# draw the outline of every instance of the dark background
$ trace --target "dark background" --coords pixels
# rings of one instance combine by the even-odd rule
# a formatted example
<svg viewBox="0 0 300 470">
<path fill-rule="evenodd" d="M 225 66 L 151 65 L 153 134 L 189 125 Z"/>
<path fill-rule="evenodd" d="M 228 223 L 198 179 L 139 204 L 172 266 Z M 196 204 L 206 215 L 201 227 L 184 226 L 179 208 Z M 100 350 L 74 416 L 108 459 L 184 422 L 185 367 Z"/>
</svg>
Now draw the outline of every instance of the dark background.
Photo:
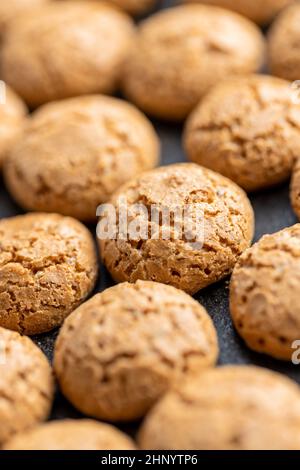
<svg viewBox="0 0 300 470">
<path fill-rule="evenodd" d="M 218 332 L 220 351 L 219 364 L 252 364 L 273 369 L 286 374 L 300 383 L 300 367 L 292 364 L 274 360 L 264 355 L 255 353 L 248 349 L 234 331 L 231 321 L 228 306 L 228 279 L 202 291 L 194 297 L 206 307 L 213 320 Z M 289 200 L 289 191 L 288 184 L 266 192 L 258 193 L 250 196 L 255 212 L 256 224 L 255 240 L 259 239 L 263 234 L 275 232 L 293 224 L 297 221 L 292 211 Z M 182 126 L 163 123 L 153 121 L 162 143 L 162 165 L 186 160 L 181 144 Z M 17 215 L 23 212 L 13 201 L 8 194 L 0 177 L 0 218 Z M 52 413 L 52 418 L 73 417 L 82 417 L 57 391 Z M 54 341 L 57 335 L 57 330 L 50 333 L 33 338 L 51 360 Z M 113 284 L 112 280 L 103 267 L 101 267 L 101 272 L 95 292 L 98 292 Z M 173 0 L 166 0 L 161 2 L 161 7 L 171 6 L 177 2 Z M 135 426 L 124 426 L 129 431 L 134 430 Z M 95 233 L 95 226 L 90 226 L 91 231 Z"/>
</svg>

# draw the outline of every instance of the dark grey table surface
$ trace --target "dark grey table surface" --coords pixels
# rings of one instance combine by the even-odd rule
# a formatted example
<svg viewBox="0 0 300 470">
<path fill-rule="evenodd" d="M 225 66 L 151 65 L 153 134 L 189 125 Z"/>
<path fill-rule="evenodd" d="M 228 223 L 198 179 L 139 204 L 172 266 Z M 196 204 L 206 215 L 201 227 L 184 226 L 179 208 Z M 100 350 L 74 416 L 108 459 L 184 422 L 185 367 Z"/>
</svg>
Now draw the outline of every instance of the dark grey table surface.
<svg viewBox="0 0 300 470">
<path fill-rule="evenodd" d="M 255 353 L 248 349 L 237 335 L 233 328 L 228 309 L 228 279 L 202 291 L 194 297 L 206 307 L 213 320 L 218 332 L 220 351 L 219 364 L 252 364 L 273 369 L 289 376 L 300 383 L 300 367 L 292 364 L 274 360 L 264 355 Z M 255 240 L 259 239 L 263 234 L 272 233 L 297 222 L 290 205 L 288 184 L 267 191 L 249 196 L 255 210 L 256 226 Z M 163 123 L 153 121 L 162 143 L 162 165 L 178 162 L 186 160 L 181 144 L 182 126 Z M 23 213 L 22 209 L 15 204 L 7 192 L 0 176 L 0 218 L 12 216 Z M 75 418 L 82 416 L 57 391 L 52 413 L 52 419 L 67 417 Z M 51 361 L 54 342 L 58 331 L 53 332 L 33 338 Z M 109 275 L 102 266 L 95 292 L 98 292 L 114 284 Z M 161 8 L 177 3 L 173 0 L 161 1 Z M 135 429 L 130 424 L 127 430 L 131 431 Z M 96 227 L 90 226 L 90 230 L 94 233 Z"/>
</svg>

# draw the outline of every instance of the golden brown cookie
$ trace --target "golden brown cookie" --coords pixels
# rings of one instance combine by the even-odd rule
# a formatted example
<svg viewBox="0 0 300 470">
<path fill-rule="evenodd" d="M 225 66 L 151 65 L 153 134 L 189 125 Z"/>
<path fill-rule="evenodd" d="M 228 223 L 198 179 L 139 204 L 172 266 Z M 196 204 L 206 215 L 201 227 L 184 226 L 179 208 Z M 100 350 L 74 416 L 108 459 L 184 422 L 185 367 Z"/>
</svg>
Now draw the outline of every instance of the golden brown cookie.
<svg viewBox="0 0 300 470">
<path fill-rule="evenodd" d="M 205 309 L 196 301 L 184 293 L 170 286 L 146 281 L 139 281 L 135 284 L 124 283 L 113 287 L 95 296 L 80 307 L 66 320 L 59 334 L 55 348 L 54 367 L 62 391 L 75 407 L 85 414 L 110 421 L 127 421 L 142 417 L 157 400 L 176 380 L 180 380 L 186 374 L 192 374 L 204 368 L 215 364 L 218 353 L 217 335 L 212 322 Z"/>
<path fill-rule="evenodd" d="M 3 162 L 6 157 L 9 150 L 14 143 L 22 129 L 24 124 L 27 111 L 26 107 L 21 98 L 17 96 L 13 90 L 2 82 L 0 85 L 0 169 L 1 169 Z"/>
<path fill-rule="evenodd" d="M 253 236 L 254 222 L 253 210 L 244 191 L 225 177 L 197 165 L 188 163 L 172 165 L 147 172 L 120 188 L 111 201 L 117 212 L 116 237 L 100 239 L 101 257 L 115 281 L 119 282 L 126 281 L 134 282 L 138 279 L 150 280 L 172 285 L 192 294 L 205 287 L 227 276 L 232 270 L 239 256 L 250 244 Z M 124 237 L 121 231 L 121 226 L 118 222 L 120 213 L 123 213 L 123 204 L 127 204 L 128 230 Z M 141 203 L 147 212 L 138 213 L 140 232 L 136 234 L 131 230 L 131 217 L 136 224 L 135 207 Z"/>
<path fill-rule="evenodd" d="M 249 347 L 257 351 L 266 353 L 276 358 L 291 361 L 294 350 L 292 346 L 294 341 L 300 339 L 300 308 L 298 299 L 300 286 L 300 223 L 274 234 L 265 236 L 257 243 L 243 254 L 234 268 L 230 286 L 230 308 L 233 321 L 238 331 Z"/>
<path fill-rule="evenodd" d="M 196 377 L 188 379 L 174 390 L 167 393 L 150 412 L 142 426 L 139 437 L 140 444 L 142 449 L 165 450 L 169 449 L 196 450 L 257 450 L 300 449 L 300 395 L 298 385 L 284 376 L 262 368 L 246 366 L 228 366 L 204 371 Z"/>
<path fill-rule="evenodd" d="M 13 20 L 19 15 L 32 11 L 32 9 L 41 6 L 50 1 L 48 0 L 1 0 L 0 5 L 0 38 L 4 32 L 7 26 Z"/>
<path fill-rule="evenodd" d="M 159 162 L 159 143 L 151 123 L 135 108 L 124 101 L 104 96 L 89 96 L 75 98 L 45 105 L 36 112 L 30 122 L 23 137 L 9 156 L 5 170 L 6 183 L 12 195 L 20 205 L 27 209 L 61 213 L 86 221 L 95 220 L 97 206 L 106 201 L 120 185 L 144 170 L 152 168 Z"/>
<path fill-rule="evenodd" d="M 143 110 L 157 117 L 173 120 L 182 120 L 200 100 L 210 87 L 227 77 L 253 72 L 259 68 L 263 60 L 264 42 L 262 35 L 256 26 L 246 19 L 227 10 L 201 5 L 186 5 L 162 11 L 145 20 L 140 26 L 137 40 L 126 64 L 123 82 L 124 93 Z"/>
<path fill-rule="evenodd" d="M 0 220 L 0 325 L 27 335 L 32 335 L 48 331 L 61 324 L 66 316 L 70 314 L 88 295 L 94 287 L 97 275 L 97 259 L 92 237 L 88 230 L 77 220 L 54 214 L 41 214 L 29 214 Z"/>
<path fill-rule="evenodd" d="M 140 15 L 145 13 L 152 9 L 157 2 L 157 0 L 108 0 L 118 6 L 122 9 L 133 15 Z"/>
<path fill-rule="evenodd" d="M 53 100 L 91 93 L 110 93 L 115 90 L 122 73 L 124 60 L 132 43 L 134 35 L 133 25 L 130 18 L 124 13 L 105 2 L 84 1 L 52 2 L 36 9 L 14 21 L 5 35 L 1 51 L 1 70 L 3 78 L 33 107 Z"/>
<path fill-rule="evenodd" d="M 131 438 L 114 427 L 110 425 L 87 419 L 75 420 L 67 419 L 69 420 L 52 421 L 36 427 L 29 431 L 20 434 L 13 438 L 4 446 L 4 450 L 135 450 L 135 445 Z"/>
<path fill-rule="evenodd" d="M 293 101 L 293 91 L 290 87 L 289 82 L 274 77 L 259 75 L 255 75 L 242 78 L 229 80 L 221 83 L 212 89 L 193 112 L 187 122 L 184 138 L 184 145 L 190 160 L 227 176 L 248 191 L 253 191 L 269 187 L 287 180 L 291 173 L 294 161 L 300 154 L 300 106 Z"/>
<path fill-rule="evenodd" d="M 274 22 L 270 30 L 268 37 L 268 57 L 269 67 L 272 74 L 292 81 L 300 79 L 300 30 L 299 26 L 300 18 L 300 6 L 299 2 L 295 2 L 294 4 L 284 10 Z"/>
<path fill-rule="evenodd" d="M 295 213 L 300 221 L 300 161 L 299 157 L 293 168 L 291 184 L 290 189 L 290 195 L 291 203 Z"/>
<path fill-rule="evenodd" d="M 48 417 L 51 407 L 54 389 L 53 379 L 50 366 L 46 358 L 42 352 L 29 338 L 20 336 L 19 334 L 0 327 L 0 445 L 1 445 L 15 434 L 35 425 L 39 422 L 44 420 Z"/>
<path fill-rule="evenodd" d="M 294 0 L 182 0 L 188 3 L 202 3 L 227 8 L 247 17 L 253 21 L 261 25 L 268 24 L 282 9 Z"/>
</svg>

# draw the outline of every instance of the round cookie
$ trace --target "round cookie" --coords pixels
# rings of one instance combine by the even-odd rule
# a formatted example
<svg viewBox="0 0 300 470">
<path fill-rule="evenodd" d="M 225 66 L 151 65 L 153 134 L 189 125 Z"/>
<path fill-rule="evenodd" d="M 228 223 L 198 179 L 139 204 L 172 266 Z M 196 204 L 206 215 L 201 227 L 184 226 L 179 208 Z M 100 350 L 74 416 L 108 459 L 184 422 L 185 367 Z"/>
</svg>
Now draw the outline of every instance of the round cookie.
<svg viewBox="0 0 300 470">
<path fill-rule="evenodd" d="M 98 205 L 105 202 L 119 186 L 142 171 L 153 168 L 159 162 L 159 142 L 151 123 L 135 108 L 124 101 L 104 96 L 89 96 L 70 99 L 48 104 L 36 111 L 26 129 L 26 134 L 9 156 L 5 170 L 5 178 L 9 190 L 18 203 L 26 209 L 60 213 L 72 216 L 84 221 L 92 221 L 96 219 L 96 210 Z"/>
<path fill-rule="evenodd" d="M 0 85 L 1 102 L 0 103 L 0 169 L 1 169 L 4 159 L 12 145 L 18 136 L 23 127 L 27 110 L 25 105 L 23 102 L 15 93 L 11 88 L 5 85 Z"/>
<path fill-rule="evenodd" d="M 299 264 L 300 250 L 300 223 L 271 235 L 267 235 L 241 256 L 234 269 L 230 285 L 230 308 L 233 321 L 239 333 L 251 349 L 268 354 L 276 358 L 291 361 L 294 350 L 292 346 L 293 342 L 300 338 L 300 309 L 298 300 L 300 285 L 300 268 Z"/>
<path fill-rule="evenodd" d="M 92 237 L 88 230 L 77 220 L 54 214 L 29 214 L 0 220 L 0 326 L 18 331 L 23 334 L 32 335 L 48 331 L 60 325 L 63 321 L 88 295 L 93 289 L 97 275 L 97 259 Z"/>
<path fill-rule="evenodd" d="M 227 8 L 247 17 L 258 24 L 263 25 L 268 23 L 285 7 L 290 4 L 294 0 L 183 0 L 187 3 L 202 3 Z"/>
<path fill-rule="evenodd" d="M 300 154 L 300 108 L 293 100 L 293 92 L 288 82 L 274 77 L 259 75 L 229 80 L 221 83 L 212 89 L 194 111 L 187 121 L 184 138 L 184 145 L 189 158 L 194 162 L 205 166 L 230 178 L 246 190 L 251 191 L 267 188 L 287 180 L 291 173 L 294 161 Z"/>
<path fill-rule="evenodd" d="M 132 21 L 126 14 L 105 2 L 83 1 L 64 1 L 50 3 L 40 8 L 34 9 L 28 14 L 24 15 L 13 22 L 5 35 L 1 50 L 1 72 L 4 79 L 9 84 L 32 106 L 37 106 L 47 102 L 79 95 L 93 93 L 111 93 L 115 91 L 123 69 L 123 63 L 133 42 L 134 32 Z"/>
<path fill-rule="evenodd" d="M 218 353 L 217 335 L 212 322 L 205 309 L 196 301 L 184 293 L 170 286 L 146 281 L 139 281 L 135 284 L 124 283 L 113 287 L 95 296 L 80 307 L 66 320 L 60 332 L 55 346 L 54 365 L 57 378 L 63 393 L 75 407 L 85 414 L 110 421 L 129 421 L 142 417 L 169 387 L 186 374 L 191 374 L 215 364 Z"/>
<path fill-rule="evenodd" d="M 246 366 L 227 366 L 205 371 L 196 377 L 188 379 L 175 389 L 166 394 L 161 400 L 150 412 L 142 426 L 139 437 L 140 446 L 144 449 L 163 450 L 173 449 L 192 450 L 275 450 L 279 449 L 300 450 L 300 395 L 298 385 L 284 376 L 262 368 Z"/>
<path fill-rule="evenodd" d="M 152 9 L 157 2 L 157 0 L 110 0 L 110 3 L 111 2 L 118 6 L 122 9 L 133 15 L 139 15 L 143 14 Z"/>
<path fill-rule="evenodd" d="M 48 2 L 50 0 L 4 0 L 0 2 L 0 38 L 4 32 L 7 26 L 13 20 L 19 15 L 26 13 L 34 8 L 41 6 Z"/>
<path fill-rule="evenodd" d="M 95 421 L 86 419 L 76 420 L 67 419 L 69 420 L 52 421 L 34 428 L 24 434 L 20 434 L 12 439 L 4 446 L 4 450 L 135 450 L 134 442 L 126 435 L 113 426 Z"/>
<path fill-rule="evenodd" d="M 191 294 L 227 276 L 232 270 L 239 256 L 250 244 L 253 236 L 254 222 L 253 210 L 244 191 L 223 176 L 194 164 L 187 163 L 171 165 L 147 172 L 123 186 L 114 196 L 111 201 L 117 213 L 116 237 L 106 238 L 98 231 L 102 259 L 114 280 L 118 282 L 127 281 L 134 282 L 138 279 L 150 280 L 172 285 Z M 124 210 L 128 220 L 128 229 L 124 236 L 118 223 L 121 212 L 124 217 Z M 131 216 L 135 225 L 137 219 L 141 228 L 140 233 L 133 233 L 130 224 Z M 142 204 L 146 211 L 138 214 L 138 219 L 134 218 L 136 204 Z M 179 212 L 180 216 L 175 224 L 172 218 Z"/>
<path fill-rule="evenodd" d="M 51 368 L 46 358 L 40 349 L 27 337 L 23 337 L 18 333 L 10 331 L 0 327 L 0 440 L 0 446 L 15 434 L 23 431 L 46 419 L 50 412 L 54 390 L 54 386 Z"/>
<path fill-rule="evenodd" d="M 125 66 L 123 82 L 123 88 L 126 95 L 142 109 L 148 113 L 160 118 L 175 120 L 183 120 L 213 84 L 227 77 L 253 72 L 260 68 L 263 59 L 264 45 L 264 40 L 258 28 L 248 20 L 228 10 L 202 5 L 186 5 L 161 11 L 144 21 L 139 28 L 137 41 L 132 49 Z"/>
<path fill-rule="evenodd" d="M 300 6 L 299 2 L 295 2 L 294 4 L 284 10 L 274 22 L 268 34 L 268 63 L 272 74 L 286 79 L 292 81 L 299 80 L 300 74 L 300 31 L 299 27 L 300 17 Z"/>
</svg>

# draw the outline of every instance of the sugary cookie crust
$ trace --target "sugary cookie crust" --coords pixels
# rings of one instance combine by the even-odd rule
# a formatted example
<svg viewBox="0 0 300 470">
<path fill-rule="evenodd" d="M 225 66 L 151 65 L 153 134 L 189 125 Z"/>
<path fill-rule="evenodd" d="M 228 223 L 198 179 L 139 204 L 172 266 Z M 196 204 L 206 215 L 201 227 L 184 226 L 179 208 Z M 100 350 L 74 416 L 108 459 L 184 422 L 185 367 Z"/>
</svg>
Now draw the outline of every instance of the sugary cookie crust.
<svg viewBox="0 0 300 470">
<path fill-rule="evenodd" d="M 196 377 L 186 381 L 163 397 L 147 416 L 142 426 L 139 436 L 139 444 L 142 449 L 225 450 L 257 450 L 300 449 L 300 401 L 299 386 L 284 376 L 267 370 L 251 366 L 227 366 L 204 371 Z"/>
<path fill-rule="evenodd" d="M 54 214 L 29 214 L 0 220 L 0 325 L 24 334 L 31 335 L 48 331 L 61 324 L 66 316 L 84 300 L 94 287 L 97 275 L 97 259 L 94 245 L 91 235 L 85 227 L 74 219 L 64 217 Z"/>
<path fill-rule="evenodd" d="M 26 133 L 10 154 L 5 169 L 5 177 L 8 188 L 19 204 L 27 209 L 62 213 L 86 221 L 96 220 L 96 206 L 107 201 L 111 194 L 125 182 L 143 171 L 155 167 L 159 160 L 159 142 L 151 123 L 136 108 L 122 100 L 97 95 L 70 99 L 48 104 L 38 110 L 33 116 L 26 129 Z"/>
<path fill-rule="evenodd" d="M 46 419 L 49 415 L 53 397 L 54 390 L 54 386 L 52 374 L 50 366 L 46 358 L 41 351 L 29 338 L 20 336 L 18 333 L 1 328 L 0 329 L 0 446 L 15 434 L 23 431 Z"/>
<path fill-rule="evenodd" d="M 238 331 L 249 347 L 257 351 L 266 353 L 276 358 L 291 361 L 294 350 L 292 343 L 300 338 L 300 312 L 299 303 L 300 273 L 300 223 L 271 235 L 267 235 L 242 255 L 234 269 L 230 286 L 230 308 L 233 321 Z"/>
<path fill-rule="evenodd" d="M 254 75 L 246 78 L 229 80 L 218 85 L 206 96 L 192 114 L 187 123 L 184 138 L 185 148 L 191 160 L 227 176 L 248 191 L 252 191 L 269 187 L 287 180 L 290 175 L 294 161 L 300 155 L 300 108 L 293 100 L 293 93 L 288 82 L 274 77 Z"/>
<path fill-rule="evenodd" d="M 126 435 L 117 429 L 107 424 L 85 419 L 77 420 L 67 420 L 53 421 L 36 427 L 31 430 L 17 436 L 12 439 L 4 446 L 4 450 L 111 450 L 135 450 L 134 442 Z"/>
<path fill-rule="evenodd" d="M 294 0 L 183 0 L 187 3 L 202 3 L 210 5 L 214 5 L 232 10 L 247 17 L 253 21 L 261 25 L 269 23 L 274 17 L 277 14 L 286 6 Z"/>
<path fill-rule="evenodd" d="M 124 72 L 123 87 L 125 94 L 142 109 L 146 112 L 158 117 L 173 120 L 182 120 L 190 112 L 212 85 L 227 77 L 255 72 L 260 66 L 263 59 L 264 39 L 257 27 L 246 19 L 227 10 L 201 5 L 186 5 L 165 10 L 154 15 L 146 20 L 140 25 L 137 40 L 127 61 Z"/>
<path fill-rule="evenodd" d="M 160 233 L 159 239 L 137 240 L 120 238 L 100 240 L 101 256 L 112 277 L 118 282 L 127 281 L 134 282 L 138 279 L 150 280 L 172 285 L 191 294 L 227 276 L 232 270 L 239 256 L 251 243 L 254 227 L 253 210 L 244 192 L 230 180 L 218 174 L 194 164 L 175 164 L 148 172 L 120 188 L 111 201 L 118 213 L 119 200 L 126 202 L 129 209 L 135 204 L 141 203 L 147 207 L 149 217 L 152 204 L 161 209 L 176 207 L 183 208 L 189 205 L 204 212 L 197 226 L 197 231 L 203 234 L 203 244 L 198 245 L 185 240 L 183 227 L 183 237 L 176 238 L 171 225 L 171 239 L 163 239 Z M 146 224 L 147 230 L 170 228 L 170 225 L 159 227 L 149 218 L 141 220 L 141 225 Z M 192 226 L 193 212 L 189 219 Z"/>
<path fill-rule="evenodd" d="M 272 74 L 286 79 L 292 81 L 299 80 L 300 74 L 300 61 L 299 57 L 300 49 L 299 45 L 300 41 L 300 31 L 299 27 L 300 19 L 300 6 L 298 2 L 296 2 L 284 10 L 274 22 L 269 32 L 268 39 L 268 57 L 269 67 Z"/>
<path fill-rule="evenodd" d="M 171 287 L 156 283 L 139 280 L 136 284 L 120 284 L 97 295 L 77 309 L 64 323 L 56 343 L 54 365 L 56 374 L 63 393 L 79 410 L 88 415 L 111 421 L 124 421 L 137 419 L 143 416 L 158 398 L 177 380 L 182 378 L 183 374 L 192 374 L 215 364 L 218 353 L 217 337 L 212 321 L 203 307 L 186 294 Z"/>
<path fill-rule="evenodd" d="M 97 1 L 54 1 L 23 15 L 11 24 L 5 35 L 1 50 L 1 70 L 2 76 L 24 99 L 27 103 L 34 107 L 53 100 L 91 93 L 111 93 L 116 90 L 123 68 L 123 63 L 134 38 L 134 29 L 132 21 L 126 14 L 105 2 Z"/>
</svg>

